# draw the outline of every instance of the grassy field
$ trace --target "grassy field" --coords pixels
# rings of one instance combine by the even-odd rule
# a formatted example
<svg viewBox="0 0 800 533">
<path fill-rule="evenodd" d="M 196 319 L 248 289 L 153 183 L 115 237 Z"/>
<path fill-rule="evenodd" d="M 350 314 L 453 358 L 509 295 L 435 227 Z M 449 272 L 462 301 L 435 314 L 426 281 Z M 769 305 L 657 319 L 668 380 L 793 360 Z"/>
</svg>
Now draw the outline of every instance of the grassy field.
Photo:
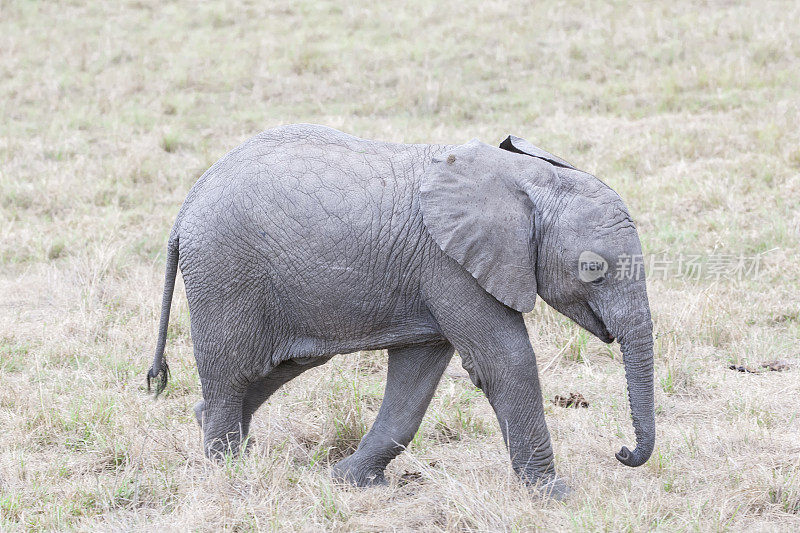
<svg viewBox="0 0 800 533">
<path fill-rule="evenodd" d="M 150 1 L 69 3 L 0 0 L 0 530 L 348 530 L 797 531 L 800 527 L 800 254 L 800 4 L 791 1 L 733 2 L 560 2 L 410 1 L 400 7 L 357 1 L 183 3 Z M 697 256 L 706 267 L 715 256 L 759 257 L 758 276 L 653 276 L 648 285 L 656 332 L 657 449 L 649 462 L 636 470 L 620 466 L 612 454 L 633 439 L 620 355 L 541 303 L 526 319 L 539 364 L 558 466 L 575 491 L 566 502 L 542 501 L 515 481 L 492 410 L 454 360 L 411 447 L 388 469 L 391 487 L 356 491 L 331 483 L 328 465 L 354 448 L 378 411 L 384 379 L 385 354 L 368 352 L 338 357 L 281 389 L 254 419 L 252 454 L 219 467 L 205 460 L 191 407 L 201 394 L 191 346 L 186 299 L 179 281 L 167 350 L 173 380 L 155 403 L 144 390 L 144 376 L 154 347 L 168 232 L 186 192 L 201 173 L 225 152 L 262 129 L 290 122 L 317 122 L 364 137 L 409 142 L 499 142 L 508 133 L 518 134 L 605 180 L 623 196 L 637 222 L 647 257 Z M 795 364 L 786 372 L 740 373 L 727 368 L 778 359 Z M 562 409 L 548 400 L 572 392 L 584 394 L 587 409 Z"/>
</svg>

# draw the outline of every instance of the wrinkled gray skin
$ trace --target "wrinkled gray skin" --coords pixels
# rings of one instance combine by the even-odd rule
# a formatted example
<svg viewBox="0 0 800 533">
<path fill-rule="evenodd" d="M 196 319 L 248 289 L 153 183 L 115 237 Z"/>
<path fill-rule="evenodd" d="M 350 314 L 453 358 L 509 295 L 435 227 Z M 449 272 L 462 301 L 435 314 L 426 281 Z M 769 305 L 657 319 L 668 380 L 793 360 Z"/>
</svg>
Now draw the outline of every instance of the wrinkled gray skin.
<svg viewBox="0 0 800 533">
<path fill-rule="evenodd" d="M 292 125 L 269 130 L 245 142 L 211 167 L 191 189 L 169 237 L 166 281 L 158 345 L 150 376 L 166 380 L 166 363 L 162 356 L 177 265 L 182 271 L 190 309 L 192 337 L 204 398 L 195 408 L 209 457 L 237 449 L 257 408 L 284 383 L 335 355 L 362 350 L 388 349 L 386 394 L 376 420 L 354 454 L 333 466 L 334 477 L 362 486 L 385 483 L 384 468 L 412 439 L 455 348 L 475 385 L 483 390 L 496 413 L 515 471 L 529 484 L 542 484 L 557 497 L 569 490 L 556 476 L 535 358 L 521 313 L 532 310 L 536 295 L 605 342 L 620 341 L 637 444 L 633 452 L 623 447 L 616 457 L 629 467 L 643 464 L 651 454 L 655 441 L 652 326 L 644 278 L 639 270 L 633 280 L 610 271 L 598 281 L 584 282 L 578 276 L 578 256 L 589 249 L 615 265 L 620 256 L 641 254 L 639 238 L 622 199 L 599 180 L 513 136 L 500 149 L 475 141 L 460 146 L 395 144 L 363 140 L 323 126 Z"/>
</svg>

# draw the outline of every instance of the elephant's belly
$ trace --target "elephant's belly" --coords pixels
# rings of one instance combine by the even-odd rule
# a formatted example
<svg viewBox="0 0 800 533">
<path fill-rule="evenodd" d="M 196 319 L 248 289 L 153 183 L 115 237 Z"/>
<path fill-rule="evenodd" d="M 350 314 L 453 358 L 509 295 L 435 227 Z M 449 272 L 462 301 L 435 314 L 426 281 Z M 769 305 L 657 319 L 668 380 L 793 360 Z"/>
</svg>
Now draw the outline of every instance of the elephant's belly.
<svg viewBox="0 0 800 533">
<path fill-rule="evenodd" d="M 408 328 L 388 328 L 384 331 L 367 335 L 347 339 L 337 338 L 326 339 L 301 336 L 294 338 L 288 345 L 286 350 L 274 355 L 276 362 L 288 359 L 303 358 L 312 358 L 351 353 L 364 350 L 378 350 L 417 344 L 428 344 L 445 340 L 434 327 L 421 326 Z"/>
<path fill-rule="evenodd" d="M 443 339 L 436 323 L 425 308 L 394 302 L 390 305 L 379 300 L 380 295 L 372 294 L 372 300 L 367 299 L 355 301 L 347 298 L 329 300 L 329 305 L 307 305 L 294 308 L 282 318 L 288 326 L 290 340 L 287 344 L 285 354 L 279 354 L 280 358 L 324 356 L 349 353 L 362 350 L 386 349 L 396 346 L 435 342 Z"/>
</svg>

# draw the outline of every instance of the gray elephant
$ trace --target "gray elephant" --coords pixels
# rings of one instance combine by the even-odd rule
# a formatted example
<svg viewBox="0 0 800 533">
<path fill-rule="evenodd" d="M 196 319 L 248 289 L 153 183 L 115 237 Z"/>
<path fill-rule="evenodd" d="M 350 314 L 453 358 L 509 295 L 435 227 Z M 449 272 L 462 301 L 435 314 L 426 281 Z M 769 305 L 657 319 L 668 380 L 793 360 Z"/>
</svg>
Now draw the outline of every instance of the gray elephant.
<svg viewBox="0 0 800 533">
<path fill-rule="evenodd" d="M 522 314 L 533 309 L 537 293 L 550 305 L 605 342 L 620 341 L 637 444 L 633 452 L 624 446 L 615 456 L 626 466 L 640 466 L 650 457 L 655 441 L 652 325 L 642 268 L 627 272 L 614 271 L 619 259 L 642 254 L 637 231 L 621 198 L 600 180 L 513 135 L 496 148 L 475 140 L 462 145 L 409 145 L 363 140 L 320 125 L 291 125 L 265 131 L 230 152 L 204 173 L 188 194 L 169 237 L 165 285 L 156 354 L 147 379 L 158 378 L 157 393 L 165 387 L 168 370 L 163 354 L 177 266 L 184 278 L 191 319 L 191 332 L 204 399 L 194 408 L 203 427 L 206 452 L 209 456 L 237 450 L 258 407 L 285 382 L 337 355 L 364 350 L 388 349 L 388 373 L 384 399 L 374 424 L 354 453 L 334 466 L 333 476 L 360 486 L 385 483 L 384 468 L 411 441 L 455 349 L 474 384 L 484 392 L 496 414 L 515 471 L 525 482 L 544 485 L 557 496 L 569 489 L 556 475 L 536 363 Z"/>
</svg>

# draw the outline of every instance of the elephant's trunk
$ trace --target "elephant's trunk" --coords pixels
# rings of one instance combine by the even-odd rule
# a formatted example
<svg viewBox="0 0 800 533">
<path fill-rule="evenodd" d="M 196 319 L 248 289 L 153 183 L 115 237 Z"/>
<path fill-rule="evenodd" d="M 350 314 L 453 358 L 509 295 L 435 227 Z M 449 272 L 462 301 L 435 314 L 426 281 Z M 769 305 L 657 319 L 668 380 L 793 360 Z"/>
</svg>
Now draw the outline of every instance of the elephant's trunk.
<svg viewBox="0 0 800 533">
<path fill-rule="evenodd" d="M 648 312 L 645 319 L 632 329 L 628 328 L 618 335 L 624 362 L 630 406 L 636 440 L 636 447 L 632 452 L 625 446 L 616 454 L 616 458 L 625 465 L 635 467 L 644 464 L 649 458 L 654 448 L 655 440 L 653 347 L 652 323 Z"/>
</svg>

